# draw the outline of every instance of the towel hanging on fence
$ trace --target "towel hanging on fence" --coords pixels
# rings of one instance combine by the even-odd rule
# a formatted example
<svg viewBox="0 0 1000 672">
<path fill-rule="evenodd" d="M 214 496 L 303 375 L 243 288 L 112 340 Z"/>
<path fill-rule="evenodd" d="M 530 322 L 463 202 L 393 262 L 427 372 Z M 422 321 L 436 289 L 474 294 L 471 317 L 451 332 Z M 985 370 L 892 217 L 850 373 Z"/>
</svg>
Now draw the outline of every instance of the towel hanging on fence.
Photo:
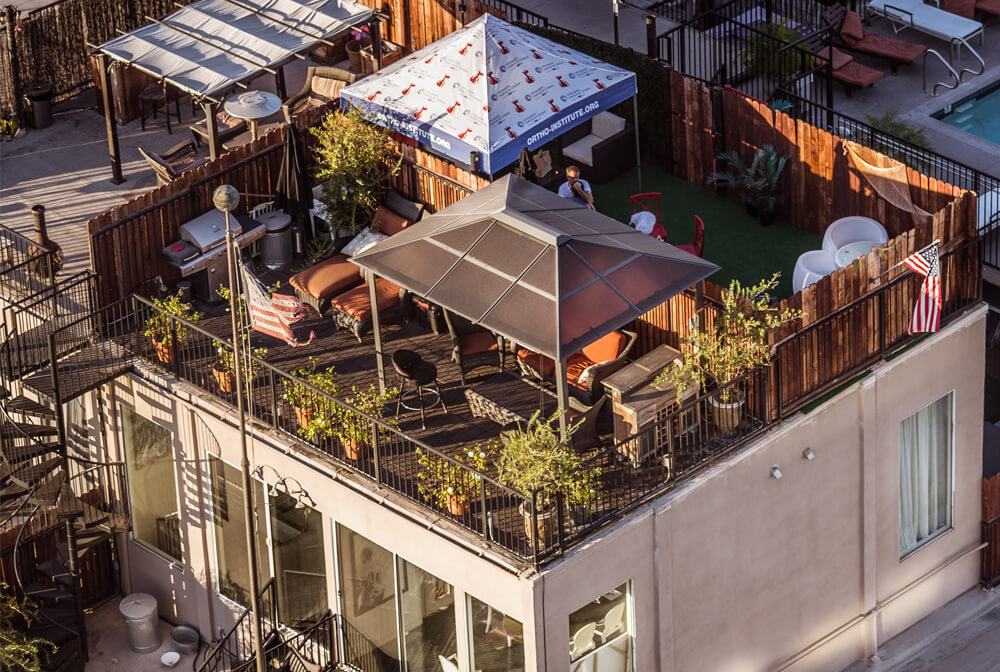
<svg viewBox="0 0 1000 672">
<path fill-rule="evenodd" d="M 853 164 L 880 196 L 893 205 L 911 213 L 915 226 L 932 221 L 933 215 L 912 202 L 906 168 L 904 164 L 871 149 L 850 141 L 844 141 L 844 151 L 852 160 Z"/>
</svg>

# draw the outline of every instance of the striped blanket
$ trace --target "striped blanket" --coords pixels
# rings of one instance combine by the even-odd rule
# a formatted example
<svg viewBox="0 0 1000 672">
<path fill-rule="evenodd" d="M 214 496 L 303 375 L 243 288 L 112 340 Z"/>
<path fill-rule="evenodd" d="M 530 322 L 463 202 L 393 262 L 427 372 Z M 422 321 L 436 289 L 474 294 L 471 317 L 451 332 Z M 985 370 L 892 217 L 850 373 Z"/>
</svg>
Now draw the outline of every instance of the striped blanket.
<svg viewBox="0 0 1000 672">
<path fill-rule="evenodd" d="M 276 293 L 271 294 L 269 299 L 266 287 L 243 266 L 242 272 L 247 303 L 249 307 L 251 324 L 255 330 L 283 341 L 292 346 L 308 345 L 316 336 L 311 330 L 307 341 L 301 342 L 294 335 L 291 325 L 300 320 L 308 313 L 308 307 L 301 303 L 297 297 Z"/>
</svg>

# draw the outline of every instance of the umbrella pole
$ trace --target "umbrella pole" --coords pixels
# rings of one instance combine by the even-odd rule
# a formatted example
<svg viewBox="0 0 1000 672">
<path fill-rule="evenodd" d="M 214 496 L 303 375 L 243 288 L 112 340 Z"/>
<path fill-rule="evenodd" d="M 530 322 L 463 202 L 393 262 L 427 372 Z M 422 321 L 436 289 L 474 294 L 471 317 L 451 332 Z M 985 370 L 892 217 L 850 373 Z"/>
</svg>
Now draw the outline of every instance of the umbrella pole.
<svg viewBox="0 0 1000 672">
<path fill-rule="evenodd" d="M 370 304 L 372 308 L 372 328 L 374 335 L 374 339 L 376 354 L 376 360 L 380 394 L 384 395 L 386 390 L 384 365 L 382 353 L 382 340 L 379 311 L 377 299 L 376 282 L 376 277 L 374 273 L 370 273 L 369 284 Z"/>
<path fill-rule="evenodd" d="M 637 93 L 633 98 L 633 113 L 634 125 L 635 141 L 637 157 L 637 177 L 639 194 L 643 192 L 641 170 L 641 153 L 639 131 L 639 122 L 637 96 Z"/>
<path fill-rule="evenodd" d="M 568 393 L 567 372 L 565 359 L 560 359 L 556 361 L 556 380 L 558 404 L 560 432 L 560 436 L 563 441 L 569 440 L 569 419 L 568 415 L 569 409 Z"/>
</svg>

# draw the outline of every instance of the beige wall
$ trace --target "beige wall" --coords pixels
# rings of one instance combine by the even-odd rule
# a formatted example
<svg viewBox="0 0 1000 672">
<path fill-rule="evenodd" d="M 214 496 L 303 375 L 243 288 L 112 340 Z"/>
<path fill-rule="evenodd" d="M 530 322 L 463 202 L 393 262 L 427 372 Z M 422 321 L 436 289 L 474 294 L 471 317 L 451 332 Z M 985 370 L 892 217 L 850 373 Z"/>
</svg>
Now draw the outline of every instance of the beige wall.
<svg viewBox="0 0 1000 672">
<path fill-rule="evenodd" d="M 798 415 L 752 445 L 573 552 L 544 574 L 536 616 L 544 622 L 544 649 L 548 672 L 568 671 L 568 616 L 572 611 L 629 578 L 635 586 L 637 670 L 770 670 L 852 622 L 845 630 L 789 668 L 799 670 L 837 670 L 871 652 L 875 626 L 881 643 L 970 587 L 978 581 L 978 553 L 971 554 L 886 605 L 887 598 L 978 543 L 985 310 L 980 310 L 901 354 L 807 415 Z M 899 424 L 902 419 L 951 391 L 955 393 L 955 495 L 953 529 L 901 561 L 899 557 Z M 784 475 L 779 481 L 770 476 L 771 465 L 778 465 Z M 816 457 L 809 462 L 801 456 L 807 446 Z"/>
</svg>

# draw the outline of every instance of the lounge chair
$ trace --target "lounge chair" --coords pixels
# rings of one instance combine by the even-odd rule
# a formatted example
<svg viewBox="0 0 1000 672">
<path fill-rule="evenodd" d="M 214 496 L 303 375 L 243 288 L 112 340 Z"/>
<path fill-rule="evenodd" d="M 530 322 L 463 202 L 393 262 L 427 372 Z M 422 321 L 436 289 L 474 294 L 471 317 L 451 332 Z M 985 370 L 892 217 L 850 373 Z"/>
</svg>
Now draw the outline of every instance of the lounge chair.
<svg viewBox="0 0 1000 672">
<path fill-rule="evenodd" d="M 488 330 L 480 328 L 468 329 L 456 329 L 455 324 L 448 310 L 444 310 L 444 317 L 452 343 L 452 360 L 459 364 L 460 379 L 464 386 L 466 381 L 466 373 L 482 366 L 491 366 L 496 365 L 502 372 L 503 368 L 503 350 L 499 338 Z"/>
<path fill-rule="evenodd" d="M 248 130 L 247 121 L 232 117 L 223 111 L 216 114 L 216 122 L 217 136 L 220 144 L 228 141 L 240 135 Z M 204 141 L 207 146 L 209 140 L 208 136 L 207 119 L 202 120 L 188 127 L 191 132 L 196 149 L 200 147 L 200 142 Z"/>
<path fill-rule="evenodd" d="M 330 304 L 333 321 L 337 327 L 351 330 L 360 343 L 372 324 L 372 309 L 370 297 L 370 288 L 368 284 L 364 284 L 340 294 L 331 300 Z M 384 278 L 376 278 L 376 291 L 378 310 L 382 313 L 399 304 L 404 290 L 397 285 Z"/>
<path fill-rule="evenodd" d="M 594 403 L 602 393 L 602 382 L 606 377 L 622 368 L 626 363 L 626 357 L 633 347 L 637 339 L 637 333 L 624 330 L 617 330 L 586 346 L 579 352 L 568 357 L 566 361 L 567 379 L 570 392 L 587 403 Z M 526 348 L 520 348 L 516 354 L 519 367 L 525 376 L 554 381 L 555 373 L 555 364 L 552 359 Z"/>
<path fill-rule="evenodd" d="M 948 42 L 951 47 L 951 60 L 954 60 L 956 46 L 960 49 L 962 42 L 967 44 L 974 37 L 978 35 L 981 47 L 983 43 L 983 24 L 979 22 L 944 10 L 934 6 L 924 4 L 922 0 L 869 0 L 868 11 L 885 18 L 890 22 L 897 33 L 906 28 L 911 28 Z"/>
<path fill-rule="evenodd" d="M 198 156 L 193 140 L 187 140 L 160 154 L 138 147 L 139 152 L 155 172 L 158 179 L 158 187 L 167 184 L 178 177 L 184 172 L 206 163 L 208 159 Z"/>
<path fill-rule="evenodd" d="M 856 90 L 870 86 L 884 77 L 885 73 L 854 61 L 853 57 L 830 46 L 829 51 L 821 50 L 820 54 L 831 59 L 832 75 L 843 86 L 848 97 Z"/>
<path fill-rule="evenodd" d="M 977 0 L 975 4 L 975 10 L 985 14 L 996 16 L 1000 16 L 1000 0 Z"/>
<path fill-rule="evenodd" d="M 927 50 L 925 46 L 869 32 L 864 29 L 860 15 L 838 4 L 830 6 L 823 11 L 824 20 L 833 28 L 841 46 L 852 51 L 878 57 L 888 61 L 893 73 L 896 73 L 899 66 L 909 64 Z"/>
<path fill-rule="evenodd" d="M 359 78 L 356 74 L 340 68 L 329 66 L 313 66 L 308 68 L 304 86 L 299 92 L 286 100 L 283 104 L 282 108 L 286 122 L 291 122 L 293 117 L 307 109 L 315 107 L 322 107 L 334 102 L 338 101 L 341 89 L 348 84 L 354 83 Z"/>
</svg>

